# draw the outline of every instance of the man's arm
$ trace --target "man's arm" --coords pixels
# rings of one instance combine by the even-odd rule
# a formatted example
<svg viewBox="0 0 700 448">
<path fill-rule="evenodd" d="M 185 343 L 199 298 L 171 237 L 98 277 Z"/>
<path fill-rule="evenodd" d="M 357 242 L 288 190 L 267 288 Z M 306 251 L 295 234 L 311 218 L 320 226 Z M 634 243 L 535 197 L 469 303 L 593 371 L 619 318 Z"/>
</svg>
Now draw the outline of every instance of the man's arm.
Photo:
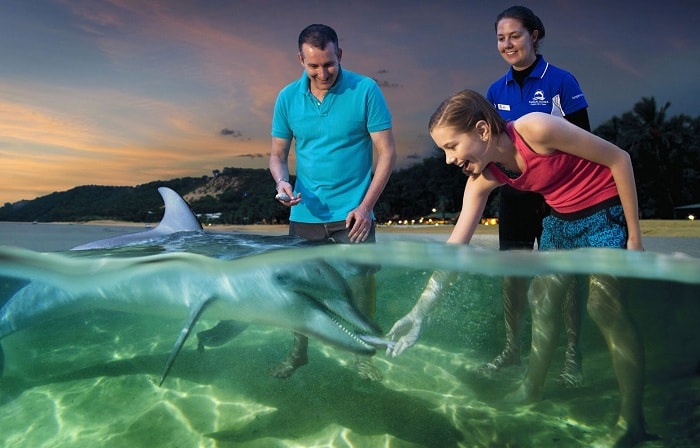
<svg viewBox="0 0 700 448">
<path fill-rule="evenodd" d="M 392 129 L 375 132 L 370 134 L 374 146 L 378 154 L 377 163 L 371 183 L 367 193 L 363 199 L 361 206 L 371 211 L 374 207 L 389 180 L 392 171 L 395 165 L 396 157 L 396 148 Z"/>
<path fill-rule="evenodd" d="M 293 198 L 293 188 L 289 181 L 289 177 L 288 158 L 291 146 L 291 140 L 273 137 L 272 140 L 271 151 L 269 163 L 269 169 L 274 180 L 277 193 L 286 193 L 293 200 L 289 201 L 280 201 L 287 205 L 294 205 L 301 201 L 300 196 Z"/>
<path fill-rule="evenodd" d="M 371 138 L 378 155 L 376 167 L 368 190 L 359 206 L 350 212 L 346 218 L 346 227 L 353 226 L 347 234 L 352 242 L 360 242 L 365 240 L 368 234 L 364 232 L 372 223 L 371 213 L 374 207 L 385 187 L 388 181 L 395 164 L 396 156 L 396 151 L 394 138 L 392 129 L 387 129 L 381 131 L 370 133 Z"/>
</svg>

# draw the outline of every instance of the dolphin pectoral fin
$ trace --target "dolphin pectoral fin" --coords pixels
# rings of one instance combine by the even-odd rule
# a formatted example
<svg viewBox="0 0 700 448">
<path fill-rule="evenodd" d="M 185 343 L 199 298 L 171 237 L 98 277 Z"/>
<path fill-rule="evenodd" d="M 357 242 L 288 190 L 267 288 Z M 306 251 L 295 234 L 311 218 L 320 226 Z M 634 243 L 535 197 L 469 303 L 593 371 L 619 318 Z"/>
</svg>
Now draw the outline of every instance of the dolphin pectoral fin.
<svg viewBox="0 0 700 448">
<path fill-rule="evenodd" d="M 200 306 L 191 309 L 186 322 L 181 331 L 171 351 L 158 384 L 159 387 L 161 387 L 175 360 L 196 322 L 206 307 L 212 300 L 204 301 Z"/>
</svg>

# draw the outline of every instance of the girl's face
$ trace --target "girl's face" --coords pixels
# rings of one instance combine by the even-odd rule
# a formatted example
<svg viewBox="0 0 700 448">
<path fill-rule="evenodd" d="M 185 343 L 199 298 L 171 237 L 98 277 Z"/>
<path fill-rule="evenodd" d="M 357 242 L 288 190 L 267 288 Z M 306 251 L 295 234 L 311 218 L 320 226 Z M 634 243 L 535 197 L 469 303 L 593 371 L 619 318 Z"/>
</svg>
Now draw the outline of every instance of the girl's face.
<svg viewBox="0 0 700 448">
<path fill-rule="evenodd" d="M 522 70 L 528 68 L 536 59 L 536 52 L 534 47 L 534 43 L 538 37 L 536 29 L 531 35 L 528 31 L 522 24 L 520 20 L 509 18 L 504 18 L 499 21 L 497 27 L 497 32 L 498 50 L 505 61 L 517 70 Z"/>
<path fill-rule="evenodd" d="M 487 127 L 486 122 L 480 121 L 474 130 L 467 133 L 457 130 L 453 127 L 449 126 L 439 126 L 434 128 L 430 134 L 437 146 L 445 152 L 446 163 L 455 165 L 459 167 L 465 175 L 470 176 L 479 175 L 491 160 L 485 160 L 484 155 L 488 145 L 488 138 L 484 131 Z"/>
</svg>

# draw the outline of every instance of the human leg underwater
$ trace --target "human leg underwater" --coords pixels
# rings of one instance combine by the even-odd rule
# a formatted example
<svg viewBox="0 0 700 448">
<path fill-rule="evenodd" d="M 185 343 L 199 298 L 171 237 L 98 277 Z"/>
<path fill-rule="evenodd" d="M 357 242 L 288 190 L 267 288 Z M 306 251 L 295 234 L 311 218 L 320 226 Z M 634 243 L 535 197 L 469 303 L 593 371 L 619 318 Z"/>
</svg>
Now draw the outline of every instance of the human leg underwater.
<svg viewBox="0 0 700 448">
<path fill-rule="evenodd" d="M 501 251 L 520 250 L 526 250 L 531 251 L 541 232 L 542 226 L 541 222 L 542 218 L 538 212 L 544 201 L 540 194 L 521 191 L 506 185 L 499 188 L 499 246 Z M 502 283 L 502 293 L 505 333 L 505 344 L 502 352 L 489 362 L 479 367 L 477 371 L 488 374 L 506 367 L 520 364 L 520 330 L 527 299 L 527 290 L 529 279 L 524 277 L 504 276 Z"/>
<path fill-rule="evenodd" d="M 370 319 L 374 319 L 376 308 L 376 281 L 373 273 L 368 273 L 355 276 L 347 279 L 353 292 L 353 299 L 357 309 Z M 356 355 L 356 366 L 359 377 L 370 381 L 381 381 L 384 377 L 372 362 L 372 356 Z"/>
<path fill-rule="evenodd" d="M 581 321 L 582 316 L 580 295 L 578 289 L 578 279 L 574 279 L 564 297 L 562 308 L 562 312 L 566 336 L 566 344 L 564 365 L 556 383 L 568 388 L 580 387 L 583 383 L 582 362 L 582 356 L 580 348 L 580 343 Z"/>
<path fill-rule="evenodd" d="M 550 275 L 539 275 L 532 280 L 528 293 L 532 317 L 532 339 L 527 374 L 520 387 L 506 397 L 506 401 L 513 402 L 530 402 L 540 400 L 547 372 L 553 356 L 561 326 L 562 321 L 559 317 L 561 310 L 562 303 L 574 280 L 573 275 L 554 274 Z"/>
<path fill-rule="evenodd" d="M 550 214 L 550 208 L 539 193 L 520 191 L 508 186 L 501 186 L 499 197 L 499 240 L 500 250 L 532 250 L 536 241 L 541 247 L 544 217 Z M 529 280 L 523 277 L 515 277 L 505 276 L 503 280 L 503 300 L 505 333 L 506 339 L 503 351 L 491 361 L 481 366 L 477 370 L 482 373 L 488 374 L 506 367 L 520 364 L 520 332 L 527 301 L 527 293 Z M 581 354 L 579 342 L 581 316 L 580 301 L 575 289 L 573 285 L 565 298 L 562 309 L 567 339 L 567 345 L 564 366 L 557 382 L 566 387 L 579 387 L 582 383 Z"/>
<path fill-rule="evenodd" d="M 645 421 L 642 407 L 645 363 L 642 342 L 624 304 L 618 279 L 611 276 L 591 274 L 588 278 L 588 292 L 587 311 L 603 335 L 609 351 L 620 392 L 620 411 L 617 423 L 609 433 L 594 446 L 632 446 L 644 440 L 655 438 L 645 433 Z M 601 204 L 589 213 L 566 219 L 551 215 L 546 219 L 542 246 L 546 249 L 574 249 L 582 247 L 605 247 L 622 249 L 626 247 L 627 234 L 622 207 L 614 202 L 614 197 L 612 203 Z M 549 341 L 535 336 L 536 329 L 549 328 L 543 320 L 549 317 L 546 308 L 550 303 L 546 300 L 538 300 L 534 297 L 540 293 L 545 297 L 551 294 L 531 288 L 532 295 L 530 304 L 533 309 L 533 343 L 532 352 L 543 354 L 530 359 L 530 369 L 520 389 L 511 395 L 517 399 L 527 398 L 538 399 L 535 393 L 517 395 L 518 391 L 537 391 L 536 387 L 541 384 L 549 360 L 546 355 Z M 545 311 L 534 311 L 538 307 L 545 307 Z"/>
<path fill-rule="evenodd" d="M 488 373 L 506 367 L 520 364 L 520 328 L 527 298 L 527 285 L 529 280 L 524 277 L 503 277 L 503 303 L 505 334 L 506 338 L 504 348 L 501 353 L 489 362 L 479 367 L 479 371 L 483 373 Z"/>
<path fill-rule="evenodd" d="M 630 446 L 653 437 L 646 435 L 643 407 L 643 393 L 645 378 L 645 358 L 642 343 L 636 328 L 623 303 L 620 282 L 616 277 L 603 275 L 590 275 L 589 292 L 587 311 L 602 333 L 611 356 L 612 363 L 620 391 L 620 412 L 614 428 L 603 440 L 602 446 Z"/>
</svg>

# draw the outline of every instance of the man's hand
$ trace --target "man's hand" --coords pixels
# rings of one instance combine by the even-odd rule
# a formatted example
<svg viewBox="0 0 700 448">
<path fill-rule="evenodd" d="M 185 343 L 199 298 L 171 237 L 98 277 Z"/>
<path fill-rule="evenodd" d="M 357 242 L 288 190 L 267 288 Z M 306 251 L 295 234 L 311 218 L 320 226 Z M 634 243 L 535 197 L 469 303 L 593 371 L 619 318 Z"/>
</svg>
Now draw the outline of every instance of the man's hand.
<svg viewBox="0 0 700 448">
<path fill-rule="evenodd" d="M 365 241 L 369 235 L 372 228 L 373 221 L 370 212 L 360 207 L 357 207 L 348 214 L 346 218 L 346 228 L 350 228 L 348 235 L 349 238 L 352 243 L 360 243 Z"/>
<path fill-rule="evenodd" d="M 301 202 L 301 195 L 299 192 L 295 198 L 293 195 L 293 187 L 287 180 L 282 180 L 277 183 L 277 193 L 279 193 L 275 197 L 278 201 L 287 206 L 293 206 Z"/>
</svg>

